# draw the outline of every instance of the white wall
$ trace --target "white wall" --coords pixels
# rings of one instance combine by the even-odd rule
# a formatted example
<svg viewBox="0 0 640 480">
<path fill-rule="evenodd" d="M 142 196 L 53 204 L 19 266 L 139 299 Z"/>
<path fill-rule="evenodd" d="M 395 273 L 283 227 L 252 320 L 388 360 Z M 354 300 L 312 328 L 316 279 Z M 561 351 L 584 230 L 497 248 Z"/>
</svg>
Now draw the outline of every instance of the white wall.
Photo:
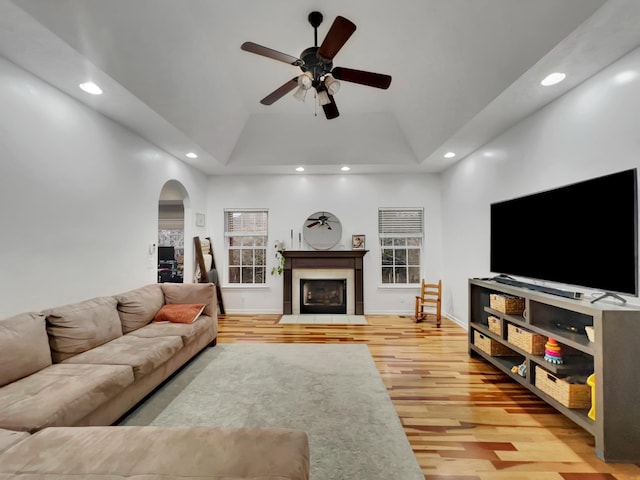
<svg viewBox="0 0 640 480">
<path fill-rule="evenodd" d="M 640 166 L 640 48 L 631 53 L 546 107 L 518 124 L 502 135 L 445 172 L 442 177 L 442 187 L 445 303 L 453 307 L 446 312 L 466 324 L 468 315 L 467 281 L 469 277 L 489 277 L 489 243 L 490 203 Z M 594 211 L 594 223 L 606 229 L 606 213 L 601 217 Z M 630 303 L 638 303 L 638 297 L 626 297 Z M 594 293 L 585 289 L 572 288 L 589 294 Z M 629 81 L 621 81 L 625 74 L 629 77 Z"/>
<path fill-rule="evenodd" d="M 0 261 L 0 318 L 28 310 L 39 310 L 96 296 L 113 294 L 156 281 L 156 253 L 149 254 L 149 244 L 158 242 L 158 200 L 163 184 L 171 178 L 183 183 L 190 197 L 185 203 L 186 235 L 202 234 L 193 225 L 192 212 L 206 210 L 206 179 L 195 170 L 118 125 L 0 57 L 0 251 L 3 257 Z M 192 249 L 187 249 L 188 254 L 192 259 Z"/>
<path fill-rule="evenodd" d="M 294 231 L 293 249 L 298 249 L 298 236 L 307 217 L 318 211 L 329 211 L 339 218 L 343 227 L 342 241 L 334 249 L 350 249 L 352 234 L 365 234 L 367 253 L 364 258 L 364 313 L 413 313 L 415 295 L 419 292 L 417 288 L 382 287 L 380 282 L 379 263 L 380 250 L 377 235 L 378 207 L 425 207 L 425 254 L 423 260 L 423 268 L 427 278 L 438 279 L 442 274 L 442 251 L 439 177 L 435 175 L 335 175 L 311 176 L 301 175 L 216 177 L 210 180 L 207 228 L 213 242 L 216 265 L 222 273 L 226 264 L 224 245 L 224 222 L 223 213 L 225 208 L 267 208 L 269 212 L 269 271 L 275 263 L 274 243 L 279 240 L 285 241 L 286 247 L 291 250 L 291 229 Z M 223 284 L 222 290 L 225 309 L 231 313 L 282 313 L 282 277 L 269 275 L 265 287 L 239 287 Z M 302 249 L 311 249 L 303 244 Z M 221 277 L 226 282 L 226 274 Z"/>
<path fill-rule="evenodd" d="M 640 50 L 636 50 L 454 166 L 442 175 L 372 175 L 224 177 L 209 178 L 5 60 L 0 59 L 0 251 L 4 252 L 0 269 L 0 317 L 122 291 L 155 281 L 155 255 L 148 255 L 148 245 L 157 240 L 158 200 L 164 182 L 176 178 L 186 187 L 189 197 L 185 202 L 185 239 L 198 235 L 212 237 L 219 269 L 224 272 L 223 208 L 266 207 L 270 212 L 269 254 L 276 239 L 290 243 L 290 229 L 295 230 L 294 249 L 305 217 L 318 210 L 329 210 L 343 222 L 343 246 L 349 249 L 351 234 L 366 234 L 369 252 L 365 257 L 365 312 L 370 313 L 411 313 L 415 289 L 380 287 L 378 273 L 377 208 L 381 206 L 425 206 L 426 235 L 425 277 L 444 279 L 444 311 L 462 323 L 467 323 L 467 278 L 489 275 L 489 203 L 629 168 L 640 166 L 640 134 L 637 121 L 640 108 Z M 264 288 L 223 288 L 225 305 L 229 312 L 281 312 L 282 278 L 269 276 Z M 193 219 L 195 212 L 207 212 L 207 227 L 195 228 Z M 637 76 L 624 84 L 616 80 L 617 74 L 634 71 Z M 192 267 L 193 248 L 186 248 L 186 269 Z M 187 269 L 185 279 L 193 277 Z"/>
</svg>

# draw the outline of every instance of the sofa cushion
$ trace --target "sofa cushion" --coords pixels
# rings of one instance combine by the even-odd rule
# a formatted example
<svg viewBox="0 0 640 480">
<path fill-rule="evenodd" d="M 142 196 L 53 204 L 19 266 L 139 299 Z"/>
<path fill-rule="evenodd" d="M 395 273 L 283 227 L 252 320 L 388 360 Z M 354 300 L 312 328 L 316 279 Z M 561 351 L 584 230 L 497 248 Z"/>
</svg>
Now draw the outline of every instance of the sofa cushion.
<svg viewBox="0 0 640 480">
<path fill-rule="evenodd" d="M 0 388 L 0 428 L 33 432 L 48 426 L 71 426 L 101 405 L 117 395 L 135 380 L 131 367 L 119 365 L 89 365 L 55 364 L 26 377 Z"/>
<path fill-rule="evenodd" d="M 29 478 L 45 478 L 35 475 L 52 474 L 57 478 L 86 478 L 101 475 L 110 480 L 119 478 L 172 479 L 202 479 L 301 480 L 309 479 L 309 448 L 307 436 L 304 431 L 285 429 L 186 427 L 135 427 L 119 426 L 113 427 L 52 428 L 39 432 L 17 445 L 0 457 L 0 473 L 30 473 Z"/>
<path fill-rule="evenodd" d="M 189 284 L 167 283 L 160 284 L 165 296 L 165 303 L 170 304 L 191 304 L 204 303 L 205 307 L 203 314 L 213 317 L 217 314 L 215 285 L 211 284 Z"/>
<path fill-rule="evenodd" d="M 51 354 L 46 330 L 45 315 L 38 313 L 24 313 L 15 316 L 0 320 L 0 387 L 36 372 L 52 364 Z"/>
<path fill-rule="evenodd" d="M 10 447 L 16 444 L 24 439 L 29 437 L 29 433 L 4 429 L 0 429 L 0 454 L 6 450 Z"/>
<path fill-rule="evenodd" d="M 64 364 L 90 364 L 113 365 L 127 365 L 133 368 L 134 376 L 136 380 L 150 373 L 174 356 L 183 346 L 182 340 L 179 336 L 148 338 L 144 338 L 128 334 L 88 351 L 65 360 Z"/>
<path fill-rule="evenodd" d="M 65 359 L 96 347 L 116 338 L 122 336 L 122 327 L 116 306 L 118 301 L 113 297 L 99 297 L 80 302 L 50 309 L 43 311 L 47 317 L 47 328 L 53 361 L 57 363 Z"/>
<path fill-rule="evenodd" d="M 189 345 L 201 336 L 208 336 L 213 339 L 217 334 L 215 322 L 211 317 L 202 315 L 194 322 L 189 324 L 169 323 L 153 323 L 132 332 L 129 335 L 137 336 L 147 338 L 152 338 L 170 336 L 180 336 L 185 345 Z"/>
<path fill-rule="evenodd" d="M 122 332 L 126 334 L 150 323 L 156 314 L 164 304 L 164 294 L 160 284 L 152 284 L 139 288 L 120 294 L 114 296 L 118 303 L 117 307 L 122 325 Z"/>
</svg>

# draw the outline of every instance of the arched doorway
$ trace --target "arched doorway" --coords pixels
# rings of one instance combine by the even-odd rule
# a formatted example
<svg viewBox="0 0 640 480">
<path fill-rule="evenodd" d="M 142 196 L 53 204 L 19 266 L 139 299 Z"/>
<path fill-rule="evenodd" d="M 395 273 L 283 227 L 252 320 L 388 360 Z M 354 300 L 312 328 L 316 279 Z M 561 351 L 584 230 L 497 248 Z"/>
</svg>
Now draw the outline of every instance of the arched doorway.
<svg viewBox="0 0 640 480">
<path fill-rule="evenodd" d="M 187 211 L 188 195 L 184 186 L 178 180 L 170 180 L 165 183 L 160 193 L 158 212 L 158 283 L 166 282 L 179 283 L 184 282 L 185 276 L 185 225 L 185 209 Z"/>
</svg>

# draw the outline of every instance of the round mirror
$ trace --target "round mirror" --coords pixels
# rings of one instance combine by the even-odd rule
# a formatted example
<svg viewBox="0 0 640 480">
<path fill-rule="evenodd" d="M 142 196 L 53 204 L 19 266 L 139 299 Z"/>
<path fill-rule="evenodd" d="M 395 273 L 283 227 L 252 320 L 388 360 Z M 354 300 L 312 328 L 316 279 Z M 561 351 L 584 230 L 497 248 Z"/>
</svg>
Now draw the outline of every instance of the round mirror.
<svg viewBox="0 0 640 480">
<path fill-rule="evenodd" d="M 304 223 L 303 230 L 304 239 L 307 244 L 314 249 L 319 250 L 327 250 L 333 247 L 340 241 L 342 233 L 341 223 L 336 216 L 329 212 L 317 212 L 309 216 Z"/>
</svg>

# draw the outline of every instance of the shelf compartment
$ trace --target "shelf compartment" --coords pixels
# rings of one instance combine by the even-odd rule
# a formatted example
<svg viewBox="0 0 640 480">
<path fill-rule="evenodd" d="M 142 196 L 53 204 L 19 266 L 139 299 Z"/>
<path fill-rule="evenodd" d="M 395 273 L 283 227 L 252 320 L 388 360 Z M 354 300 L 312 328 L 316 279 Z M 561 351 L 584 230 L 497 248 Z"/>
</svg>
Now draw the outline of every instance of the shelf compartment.
<svg viewBox="0 0 640 480">
<path fill-rule="evenodd" d="M 526 352 L 531 354 L 538 355 L 544 354 L 545 350 L 545 344 L 548 337 L 538 334 L 532 332 L 519 326 L 509 323 L 507 324 L 507 341 Z"/>
<path fill-rule="evenodd" d="M 589 341 L 586 334 L 585 327 L 594 325 L 594 320 L 593 316 L 582 313 L 531 300 L 530 303 L 530 323 L 543 329 L 555 332 L 560 336 L 577 342 L 582 345 L 589 345 Z"/>
<path fill-rule="evenodd" d="M 563 356 L 564 363 L 560 364 L 556 364 L 545 361 L 543 356 L 539 356 L 532 359 L 535 362 L 547 370 L 558 376 L 566 376 L 576 374 L 589 374 L 594 372 L 594 364 L 593 357 L 584 355 L 571 355 L 569 356 Z"/>
<path fill-rule="evenodd" d="M 544 336 L 551 337 L 557 340 L 561 344 L 570 346 L 577 350 L 593 356 L 594 350 L 594 343 L 590 342 L 585 334 L 574 333 L 551 326 L 546 327 L 536 324 L 531 324 L 527 323 L 522 319 L 508 317 L 509 322 Z"/>
<path fill-rule="evenodd" d="M 535 386 L 542 391 L 566 407 L 573 409 L 588 409 L 591 405 L 591 390 L 589 386 L 584 384 L 571 384 L 549 372 L 536 364 L 535 373 Z"/>
<path fill-rule="evenodd" d="M 530 383 L 525 376 L 524 378 L 518 374 L 511 371 L 511 367 L 519 365 L 525 361 L 524 357 L 516 353 L 511 356 L 504 356 L 496 357 L 488 354 L 475 345 L 470 346 L 471 349 L 506 375 L 515 380 L 519 383 L 528 388 L 530 387 Z"/>
<path fill-rule="evenodd" d="M 490 296 L 490 308 L 502 313 L 521 315 L 525 309 L 525 298 L 504 294 L 492 293 Z"/>
<path fill-rule="evenodd" d="M 492 316 L 488 316 L 487 321 L 488 319 L 488 330 L 500 336 L 502 335 L 502 321 L 503 320 L 498 317 Z"/>
<path fill-rule="evenodd" d="M 500 342 L 488 336 L 477 330 L 473 334 L 473 344 L 489 355 L 497 357 L 500 356 L 515 356 L 516 354 L 512 349 Z"/>
</svg>

